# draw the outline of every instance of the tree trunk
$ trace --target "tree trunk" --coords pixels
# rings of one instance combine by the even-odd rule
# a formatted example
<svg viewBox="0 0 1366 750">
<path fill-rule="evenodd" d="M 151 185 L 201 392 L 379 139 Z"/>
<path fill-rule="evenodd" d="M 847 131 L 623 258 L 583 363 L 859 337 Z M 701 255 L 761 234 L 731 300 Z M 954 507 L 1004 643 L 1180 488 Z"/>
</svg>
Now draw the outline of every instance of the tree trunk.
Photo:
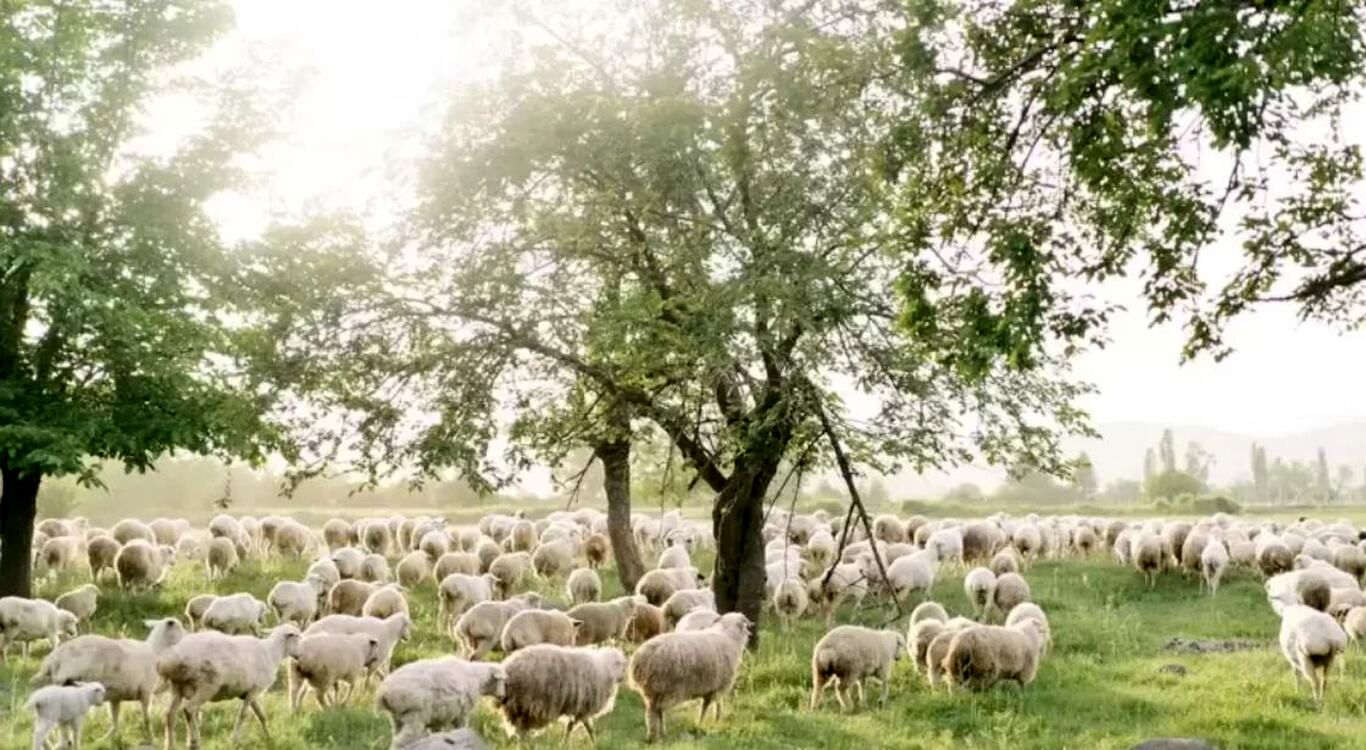
<svg viewBox="0 0 1366 750">
<path fill-rule="evenodd" d="M 22 474 L 5 466 L 0 466 L 0 596 L 14 596 L 29 597 L 31 593 L 32 563 L 32 545 L 36 512 L 36 499 L 42 476 L 38 473 Z"/>
<path fill-rule="evenodd" d="M 625 592 L 633 592 L 637 583 L 644 573 L 645 568 L 635 541 L 632 527 L 630 485 L 630 439 L 615 439 L 598 445 L 595 451 L 603 466 L 604 478 L 604 488 L 607 499 L 608 530 L 618 576 Z"/>
<path fill-rule="evenodd" d="M 758 625 L 765 598 L 764 542 L 762 536 L 765 494 L 777 471 L 779 461 L 776 457 L 751 466 L 738 461 L 736 469 L 715 500 L 713 511 L 714 534 L 717 542 L 717 557 L 712 584 L 718 611 L 724 613 L 735 611 L 744 614 L 753 624 L 750 645 L 754 649 L 758 644 Z"/>
</svg>

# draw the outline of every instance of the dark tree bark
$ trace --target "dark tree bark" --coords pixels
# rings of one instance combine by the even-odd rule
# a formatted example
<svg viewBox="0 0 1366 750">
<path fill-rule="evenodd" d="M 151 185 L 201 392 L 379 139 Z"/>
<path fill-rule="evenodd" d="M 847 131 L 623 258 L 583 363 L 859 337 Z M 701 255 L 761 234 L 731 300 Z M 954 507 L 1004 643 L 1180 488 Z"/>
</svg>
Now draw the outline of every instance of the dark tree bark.
<svg viewBox="0 0 1366 750">
<path fill-rule="evenodd" d="M 607 499 L 608 530 L 618 576 L 625 592 L 633 592 L 638 581 L 644 573 L 645 568 L 635 541 L 632 527 L 630 485 L 630 438 L 609 440 L 596 446 L 597 457 L 602 463 L 604 475 L 604 488 Z"/>
<path fill-rule="evenodd" d="M 762 533 L 765 495 L 778 469 L 778 456 L 764 458 L 755 465 L 739 463 L 713 504 L 714 535 L 717 541 L 717 556 L 712 585 L 719 613 L 741 612 L 754 624 L 751 634 L 750 648 L 758 646 L 758 625 L 765 598 L 765 571 Z"/>
<path fill-rule="evenodd" d="M 36 499 L 42 476 L 38 473 L 22 473 L 0 464 L 0 596 L 31 597 L 32 561 L 32 545 L 36 515 Z"/>
</svg>

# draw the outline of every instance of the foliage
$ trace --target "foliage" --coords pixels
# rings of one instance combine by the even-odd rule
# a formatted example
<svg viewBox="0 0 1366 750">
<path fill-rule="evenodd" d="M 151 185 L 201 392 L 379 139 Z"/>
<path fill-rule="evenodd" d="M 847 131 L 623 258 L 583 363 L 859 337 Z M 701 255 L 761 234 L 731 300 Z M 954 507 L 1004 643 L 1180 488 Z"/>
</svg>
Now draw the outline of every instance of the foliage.
<svg viewBox="0 0 1366 750">
<path fill-rule="evenodd" d="M 1144 488 L 1145 495 L 1153 499 L 1161 498 L 1171 500 L 1181 495 L 1194 495 L 1204 490 L 1204 484 L 1199 478 L 1182 471 L 1164 471 L 1153 478 Z"/>
<path fill-rule="evenodd" d="M 971 503 L 980 502 L 984 500 L 986 496 L 982 489 L 977 485 L 973 483 L 960 483 L 951 489 L 945 494 L 943 499 L 948 502 L 959 503 Z"/>
<path fill-rule="evenodd" d="M 1098 491 L 1099 481 L 1091 460 L 1084 451 L 1073 462 L 1072 484 L 1083 497 L 1091 499 Z"/>
<path fill-rule="evenodd" d="M 1043 506 L 1051 506 L 1078 502 L 1086 498 L 1075 484 L 1059 482 L 1048 474 L 1037 471 L 1028 471 L 1019 476 L 1008 478 L 991 496 L 992 501 L 1010 505 Z"/>
<path fill-rule="evenodd" d="M 1135 502 L 1141 497 L 1143 485 L 1140 481 L 1122 479 L 1110 481 L 1096 499 L 1105 503 L 1116 503 L 1129 504 Z"/>
<path fill-rule="evenodd" d="M 81 506 L 81 501 L 78 495 L 80 488 L 77 483 L 69 479 L 44 482 L 37 493 L 37 512 L 41 518 L 70 518 L 77 515 Z"/>
</svg>

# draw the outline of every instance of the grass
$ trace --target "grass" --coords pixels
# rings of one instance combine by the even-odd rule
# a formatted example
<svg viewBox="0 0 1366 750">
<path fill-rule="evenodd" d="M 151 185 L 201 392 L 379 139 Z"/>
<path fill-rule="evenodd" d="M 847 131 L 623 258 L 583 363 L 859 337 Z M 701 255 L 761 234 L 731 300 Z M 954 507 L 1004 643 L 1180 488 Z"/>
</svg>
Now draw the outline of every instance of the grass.
<svg viewBox="0 0 1366 750">
<path fill-rule="evenodd" d="M 810 621 L 785 634 L 766 621 L 758 652 L 748 655 L 732 699 L 725 704 L 723 721 L 696 722 L 696 704 L 669 713 L 667 747 L 681 749 L 840 748 L 1108 750 L 1156 736 L 1199 736 L 1227 750 L 1258 750 L 1366 748 L 1366 658 L 1352 651 L 1344 680 L 1334 667 L 1325 708 L 1312 708 L 1305 690 L 1297 690 L 1274 643 L 1278 624 L 1262 596 L 1260 580 L 1247 572 L 1232 572 L 1216 598 L 1199 595 L 1197 583 L 1169 573 L 1150 591 L 1135 572 L 1101 559 L 1039 563 L 1027 573 L 1036 600 L 1050 615 L 1056 645 L 1034 684 L 1022 690 L 1012 685 L 981 693 L 930 692 L 905 661 L 898 665 L 888 706 L 840 716 L 832 695 L 821 711 L 807 712 L 809 654 L 823 628 Z M 292 716 L 278 684 L 265 701 L 274 742 L 267 745 L 255 724 L 248 724 L 241 747 L 301 750 L 307 748 L 380 749 L 388 747 L 389 727 L 366 692 L 349 707 L 319 711 L 311 701 Z M 180 565 L 160 593 L 125 596 L 107 586 L 94 622 L 95 632 L 143 637 L 142 619 L 179 613 L 190 596 L 212 589 L 222 594 L 245 590 L 263 597 L 276 580 L 300 577 L 302 563 L 276 562 L 262 567 L 248 564 L 220 583 L 208 587 L 198 566 Z M 22 709 L 29 681 L 46 649 L 40 646 L 27 664 L 16 658 L 0 670 L 0 750 L 22 750 L 31 746 L 30 718 Z M 642 705 L 636 694 L 623 688 L 613 712 L 598 722 L 599 748 L 642 748 L 644 733 Z M 450 653 L 452 644 L 435 628 L 435 589 L 426 584 L 410 596 L 419 625 L 417 637 L 399 647 L 398 662 Z M 1187 655 L 1163 653 L 1164 643 L 1175 637 L 1202 639 L 1251 639 L 1267 646 L 1242 653 Z M 207 707 L 203 735 L 209 750 L 227 749 L 236 703 Z M 953 613 L 966 611 L 960 572 L 946 567 L 933 595 Z M 472 722 L 495 746 L 510 747 L 493 708 L 486 700 Z M 880 625 L 889 617 L 887 609 L 841 612 L 841 621 Z M 124 711 L 123 737 L 131 747 L 142 743 L 135 712 Z M 533 748 L 565 748 L 559 727 L 527 744 Z M 87 724 L 87 738 L 99 737 L 108 729 L 108 712 L 102 708 Z M 39 593 L 49 597 L 82 582 L 75 577 L 44 584 Z M 1185 677 L 1160 672 L 1167 663 L 1185 666 Z M 568 747 L 589 747 L 587 737 L 578 732 Z M 165 705 L 157 705 L 155 723 L 159 728 Z M 88 741 L 85 747 L 104 748 L 113 744 Z"/>
</svg>

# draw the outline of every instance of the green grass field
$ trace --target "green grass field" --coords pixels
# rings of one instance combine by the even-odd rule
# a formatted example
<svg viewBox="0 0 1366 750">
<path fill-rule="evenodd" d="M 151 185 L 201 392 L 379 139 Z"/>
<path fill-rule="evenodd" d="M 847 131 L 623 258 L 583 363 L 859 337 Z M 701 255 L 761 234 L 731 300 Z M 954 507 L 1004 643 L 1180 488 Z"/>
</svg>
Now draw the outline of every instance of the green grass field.
<svg viewBox="0 0 1366 750">
<path fill-rule="evenodd" d="M 1350 651 L 1344 680 L 1335 666 L 1325 707 L 1313 709 L 1304 688 L 1297 690 L 1275 644 L 1278 622 L 1262 596 L 1260 579 L 1247 572 L 1231 572 L 1217 597 L 1199 596 L 1197 583 L 1169 573 L 1150 591 L 1135 573 L 1099 556 L 1096 560 L 1040 563 L 1027 572 L 1035 599 L 1051 617 L 1055 647 L 1032 686 L 1022 690 L 1012 684 L 982 693 L 931 692 L 905 660 L 898 665 L 888 706 L 842 716 L 831 695 L 822 711 L 808 712 L 810 650 L 824 630 L 813 620 L 785 634 L 766 621 L 758 653 L 749 654 L 721 722 L 696 722 L 696 704 L 669 713 L 667 746 L 679 748 L 935 748 L 1089 750 L 1126 748 L 1140 739 L 1156 736 L 1201 736 L 1228 750 L 1366 748 L 1366 656 Z M 291 715 L 279 684 L 265 702 L 274 739 L 268 746 L 255 724 L 248 724 L 241 747 L 301 750 L 308 748 L 388 748 L 388 720 L 371 706 L 372 693 L 363 693 L 348 707 L 319 711 L 311 699 L 300 713 Z M 94 631 L 143 638 L 142 619 L 180 613 L 188 597 L 207 590 L 201 566 L 181 565 L 160 593 L 126 596 L 106 585 Z M 22 709 L 30 679 L 47 647 L 38 647 L 28 664 L 16 658 L 0 672 L 0 750 L 27 750 L 31 741 L 30 719 Z M 435 588 L 426 584 L 410 596 L 419 626 L 416 638 L 399 646 L 397 663 L 451 652 L 451 643 L 436 627 Z M 613 712 L 599 721 L 599 748 L 627 748 L 644 746 L 642 703 L 630 689 L 622 689 Z M 302 563 L 272 563 L 262 568 L 250 563 L 211 588 L 221 594 L 247 590 L 263 598 L 276 580 L 300 577 Z M 1258 650 L 1227 654 L 1175 654 L 1162 651 L 1172 637 L 1195 639 L 1250 639 L 1266 645 Z M 227 748 L 237 704 L 213 704 L 205 710 L 204 738 L 207 749 Z M 934 597 L 955 613 L 966 613 L 960 569 L 944 567 Z M 473 723 L 496 746 L 510 746 L 493 705 L 484 703 Z M 889 609 L 842 610 L 840 620 L 880 626 L 890 618 Z M 128 746 L 143 744 L 134 713 L 124 712 L 123 736 Z M 108 729 L 108 710 L 101 708 L 87 726 L 86 738 L 100 737 Z M 529 747 L 564 747 L 559 727 L 529 743 Z M 39 594 L 51 597 L 82 581 L 76 578 L 45 584 Z M 1161 672 L 1168 663 L 1186 667 L 1184 677 Z M 586 736 L 578 732 L 569 746 L 589 747 Z M 155 721 L 158 733 L 165 706 L 158 703 Z M 87 742 L 87 747 L 113 747 L 110 742 Z M 616 594 L 610 570 L 603 580 Z M 544 586 L 560 596 L 557 583 Z"/>
</svg>

